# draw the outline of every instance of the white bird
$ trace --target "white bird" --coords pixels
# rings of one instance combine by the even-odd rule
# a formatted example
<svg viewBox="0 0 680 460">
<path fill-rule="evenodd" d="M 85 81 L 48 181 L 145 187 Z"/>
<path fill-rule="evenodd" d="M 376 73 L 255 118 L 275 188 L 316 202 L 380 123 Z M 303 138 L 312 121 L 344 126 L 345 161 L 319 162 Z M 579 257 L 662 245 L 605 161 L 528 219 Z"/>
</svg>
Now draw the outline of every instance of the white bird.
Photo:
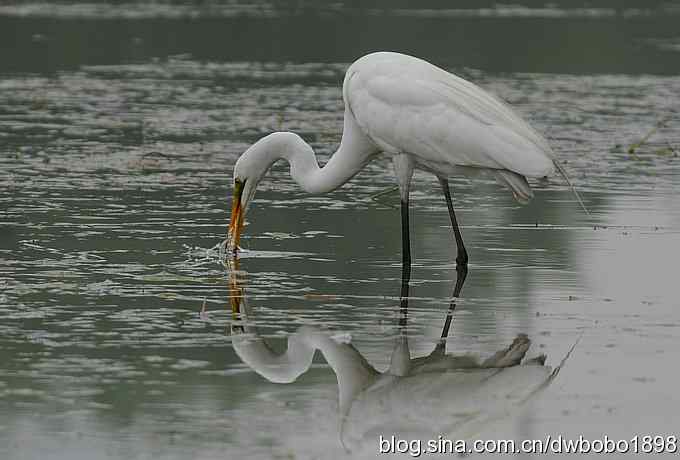
<svg viewBox="0 0 680 460">
<path fill-rule="evenodd" d="M 360 58 L 349 67 L 345 75 L 342 94 L 345 106 L 343 135 L 340 146 L 324 167 L 320 168 L 312 148 L 296 134 L 288 132 L 275 132 L 259 140 L 242 154 L 234 168 L 234 190 L 231 218 L 227 238 L 227 250 L 237 251 L 245 215 L 259 183 L 272 164 L 283 158 L 289 163 L 291 177 L 308 193 L 319 194 L 334 190 L 348 181 L 379 154 L 391 156 L 401 195 L 403 266 L 410 266 L 408 203 L 410 182 L 415 168 L 430 172 L 438 177 L 446 200 L 457 245 L 457 264 L 466 268 L 468 259 L 454 210 L 448 183 L 448 176 L 488 171 L 511 190 L 516 200 L 526 203 L 533 195 L 526 178 L 549 176 L 556 168 L 571 186 L 565 172 L 556 160 L 548 142 L 506 104 L 474 84 L 416 57 L 392 52 L 376 52 Z"/>
</svg>

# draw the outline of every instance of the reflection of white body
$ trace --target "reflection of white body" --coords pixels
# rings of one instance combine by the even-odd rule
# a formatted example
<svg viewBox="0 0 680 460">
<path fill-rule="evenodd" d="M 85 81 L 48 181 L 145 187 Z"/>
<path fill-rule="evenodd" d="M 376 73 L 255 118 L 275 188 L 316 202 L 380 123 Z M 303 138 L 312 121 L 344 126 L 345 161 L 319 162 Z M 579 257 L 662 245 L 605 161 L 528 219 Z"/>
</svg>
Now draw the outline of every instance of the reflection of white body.
<svg viewBox="0 0 680 460">
<path fill-rule="evenodd" d="M 454 356 L 445 354 L 442 347 L 438 347 L 429 356 L 411 359 L 406 337 L 400 338 L 393 352 L 390 367 L 384 372 L 379 372 L 350 344 L 336 340 L 330 334 L 308 327 L 303 327 L 289 337 L 287 351 L 279 354 L 273 352 L 262 339 L 240 327 L 232 330 L 232 344 L 238 356 L 256 372 L 272 382 L 281 383 L 292 383 L 310 367 L 315 351 L 319 350 L 335 373 L 338 382 L 341 442 L 348 448 L 375 443 L 379 436 L 398 436 L 404 439 L 430 439 L 440 434 L 465 438 L 478 433 L 480 428 L 505 417 L 539 389 L 548 384 L 558 371 L 543 365 L 544 356 L 520 364 L 530 344 L 527 336 L 519 335 L 511 346 L 482 361 L 472 355 Z"/>
</svg>

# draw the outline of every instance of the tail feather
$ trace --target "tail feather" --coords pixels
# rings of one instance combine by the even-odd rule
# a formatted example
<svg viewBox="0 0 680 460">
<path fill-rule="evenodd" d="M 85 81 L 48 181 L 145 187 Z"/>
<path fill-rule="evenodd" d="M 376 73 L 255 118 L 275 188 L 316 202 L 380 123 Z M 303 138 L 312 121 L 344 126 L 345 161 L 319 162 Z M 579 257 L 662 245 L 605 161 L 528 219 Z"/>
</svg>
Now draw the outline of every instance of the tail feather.
<svg viewBox="0 0 680 460">
<path fill-rule="evenodd" d="M 586 214 L 586 215 L 590 215 L 590 213 L 586 207 L 582 199 L 567 174 L 566 171 L 559 162 L 555 159 L 553 162 L 556 168 L 560 174 L 566 182 L 570 187 L 575 197 L 582 208 Z"/>
</svg>

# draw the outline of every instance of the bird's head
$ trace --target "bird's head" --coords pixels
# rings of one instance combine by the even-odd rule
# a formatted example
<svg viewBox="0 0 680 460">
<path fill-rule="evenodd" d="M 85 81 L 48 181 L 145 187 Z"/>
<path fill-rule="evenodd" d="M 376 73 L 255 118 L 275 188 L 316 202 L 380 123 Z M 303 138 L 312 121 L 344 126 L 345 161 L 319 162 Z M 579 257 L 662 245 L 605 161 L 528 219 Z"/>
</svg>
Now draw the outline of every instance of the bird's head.
<svg viewBox="0 0 680 460">
<path fill-rule="evenodd" d="M 282 158 L 287 158 L 291 148 L 291 143 L 300 139 L 296 134 L 279 132 L 268 135 L 259 140 L 245 151 L 236 162 L 233 175 L 233 193 L 231 217 L 227 235 L 227 250 L 232 252 L 237 250 L 245 217 L 258 185 L 273 163 Z"/>
<path fill-rule="evenodd" d="M 253 155 L 257 157 L 257 143 L 252 146 L 240 157 L 235 166 L 233 177 L 233 192 L 231 216 L 227 236 L 227 249 L 232 252 L 237 250 L 244 221 L 249 205 L 255 193 L 258 184 L 268 168 L 259 167 L 258 163 L 252 160 Z"/>
</svg>

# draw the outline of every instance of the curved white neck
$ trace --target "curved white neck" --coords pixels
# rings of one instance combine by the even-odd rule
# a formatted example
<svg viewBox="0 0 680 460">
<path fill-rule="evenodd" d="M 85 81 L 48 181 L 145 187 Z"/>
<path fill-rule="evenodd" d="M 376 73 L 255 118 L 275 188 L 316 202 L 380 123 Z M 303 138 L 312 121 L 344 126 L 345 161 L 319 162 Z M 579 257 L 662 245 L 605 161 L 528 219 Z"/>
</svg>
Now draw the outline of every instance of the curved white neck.
<svg viewBox="0 0 680 460">
<path fill-rule="evenodd" d="M 262 168 L 261 175 L 265 173 L 273 163 L 280 159 L 285 159 L 290 165 L 290 175 L 307 193 L 318 194 L 325 193 L 336 189 L 348 181 L 364 167 L 379 150 L 359 128 L 350 113 L 346 111 L 342 141 L 338 149 L 331 157 L 324 167 L 319 167 L 316 156 L 312 148 L 296 134 L 287 132 L 279 132 L 271 134 L 263 138 L 251 147 L 244 155 L 250 157 L 247 161 Z"/>
</svg>

